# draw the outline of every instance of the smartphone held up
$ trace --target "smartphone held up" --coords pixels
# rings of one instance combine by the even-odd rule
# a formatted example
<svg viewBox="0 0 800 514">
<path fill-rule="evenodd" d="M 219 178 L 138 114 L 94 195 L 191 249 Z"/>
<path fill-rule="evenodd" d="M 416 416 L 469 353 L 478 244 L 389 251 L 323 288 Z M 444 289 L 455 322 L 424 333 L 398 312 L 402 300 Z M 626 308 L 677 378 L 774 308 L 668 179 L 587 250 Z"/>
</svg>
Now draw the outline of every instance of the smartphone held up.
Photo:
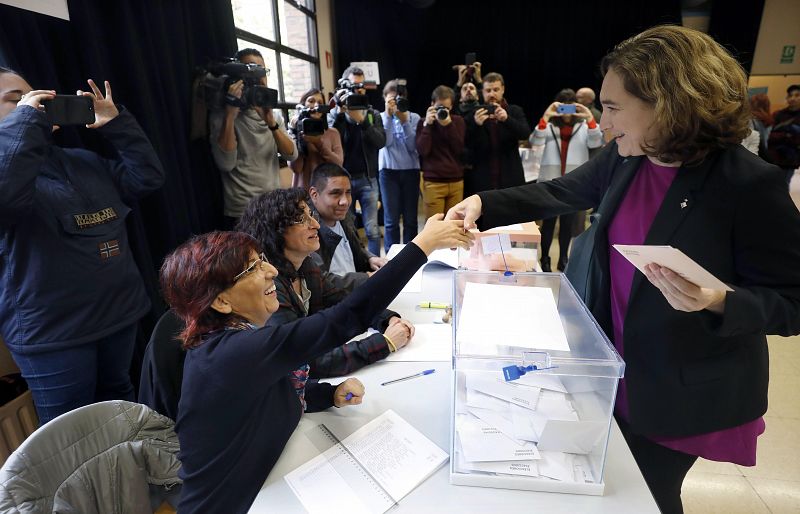
<svg viewBox="0 0 800 514">
<path fill-rule="evenodd" d="M 52 125 L 64 126 L 71 125 L 87 125 L 95 123 L 95 117 L 94 106 L 92 98 L 88 96 L 66 95 L 57 95 L 51 99 L 41 101 L 46 115 Z"/>
</svg>

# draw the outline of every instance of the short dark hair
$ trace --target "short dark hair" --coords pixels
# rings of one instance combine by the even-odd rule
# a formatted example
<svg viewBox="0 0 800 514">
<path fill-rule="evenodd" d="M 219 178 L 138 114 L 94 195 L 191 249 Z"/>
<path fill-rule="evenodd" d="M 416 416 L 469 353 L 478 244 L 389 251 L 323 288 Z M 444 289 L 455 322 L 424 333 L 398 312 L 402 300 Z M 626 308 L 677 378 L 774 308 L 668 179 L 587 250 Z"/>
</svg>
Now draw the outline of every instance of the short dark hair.
<svg viewBox="0 0 800 514">
<path fill-rule="evenodd" d="M 290 188 L 273 190 L 255 197 L 249 202 L 235 230 L 251 235 L 262 247 L 268 259 L 278 270 L 280 274 L 286 276 L 292 280 L 298 277 L 297 271 L 284 255 L 285 245 L 284 235 L 288 229 L 304 216 L 304 210 L 300 207 L 301 201 L 309 205 L 309 196 L 304 188 Z"/>
<path fill-rule="evenodd" d="M 346 79 L 350 75 L 365 75 L 364 71 L 360 67 L 354 66 L 348 66 L 343 72 L 341 76 L 342 79 Z"/>
<path fill-rule="evenodd" d="M 800 91 L 800 84 L 791 84 L 787 89 L 787 95 L 791 94 L 794 91 Z"/>
<path fill-rule="evenodd" d="M 0 75 L 5 74 L 13 74 L 18 76 L 27 82 L 27 81 L 23 75 L 16 71 L 12 69 L 4 67 L 0 67 Z"/>
<path fill-rule="evenodd" d="M 556 102 L 565 103 L 577 103 L 577 98 L 576 93 L 573 89 L 567 88 L 562 90 L 556 95 L 555 100 Z"/>
<path fill-rule="evenodd" d="M 433 91 L 431 97 L 431 101 L 442 100 L 449 98 L 454 102 L 455 100 L 455 94 L 452 88 L 448 86 L 444 85 L 438 85 Z"/>
<path fill-rule="evenodd" d="M 203 335 L 223 328 L 230 322 L 236 319 L 237 315 L 220 313 L 210 306 L 220 293 L 233 286 L 233 278 L 250 264 L 251 253 L 260 253 L 260 248 L 255 239 L 243 233 L 217 231 L 193 237 L 176 249 L 165 258 L 160 270 L 160 282 L 164 298 L 177 315 L 184 321 L 185 327 L 179 336 L 185 349 L 199 345 Z"/>
<path fill-rule="evenodd" d="M 500 82 L 503 86 L 505 85 L 503 76 L 499 73 L 495 72 L 491 72 L 483 76 L 482 80 L 483 84 L 491 82 Z"/>
<path fill-rule="evenodd" d="M 246 48 L 238 51 L 235 55 L 236 60 L 241 61 L 244 57 L 251 56 L 256 56 L 260 58 L 264 59 L 262 53 L 258 50 L 254 48 Z"/>
<path fill-rule="evenodd" d="M 383 89 L 383 96 L 385 96 L 389 93 L 397 93 L 397 89 L 399 84 L 397 79 L 392 79 L 386 83 Z"/>
<path fill-rule="evenodd" d="M 345 168 L 334 163 L 327 162 L 319 165 L 312 171 L 310 182 L 310 186 L 313 187 L 319 191 L 324 191 L 330 178 L 337 177 L 346 177 L 351 181 L 351 176 Z"/>
</svg>

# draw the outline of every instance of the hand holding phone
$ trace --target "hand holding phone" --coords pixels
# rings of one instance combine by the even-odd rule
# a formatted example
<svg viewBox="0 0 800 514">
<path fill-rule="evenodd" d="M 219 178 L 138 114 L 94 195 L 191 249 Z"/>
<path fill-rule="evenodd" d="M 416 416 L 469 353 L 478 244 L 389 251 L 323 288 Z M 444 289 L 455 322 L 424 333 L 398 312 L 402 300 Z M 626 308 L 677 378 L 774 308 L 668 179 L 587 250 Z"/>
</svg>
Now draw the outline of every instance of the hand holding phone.
<svg viewBox="0 0 800 514">
<path fill-rule="evenodd" d="M 78 95 L 93 99 L 95 119 L 93 123 L 87 124 L 87 128 L 99 128 L 115 118 L 120 113 L 113 101 L 111 87 L 108 81 L 104 81 L 105 89 L 105 97 L 101 92 L 93 80 L 89 79 L 87 82 L 90 86 L 93 92 L 77 91 Z"/>
<path fill-rule="evenodd" d="M 576 108 L 575 104 L 560 104 L 557 108 L 557 112 L 562 115 L 567 114 L 576 114 Z"/>
</svg>

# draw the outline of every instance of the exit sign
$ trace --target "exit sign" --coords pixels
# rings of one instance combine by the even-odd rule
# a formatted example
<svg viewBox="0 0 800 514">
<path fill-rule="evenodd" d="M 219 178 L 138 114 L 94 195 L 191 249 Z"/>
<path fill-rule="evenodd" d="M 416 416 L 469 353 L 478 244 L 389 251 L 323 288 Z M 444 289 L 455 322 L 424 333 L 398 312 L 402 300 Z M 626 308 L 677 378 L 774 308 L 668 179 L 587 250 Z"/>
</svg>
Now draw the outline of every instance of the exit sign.
<svg viewBox="0 0 800 514">
<path fill-rule="evenodd" d="M 795 49 L 796 49 L 795 45 L 784 45 L 783 48 L 780 63 L 783 64 L 789 64 L 793 63 L 795 55 Z"/>
</svg>

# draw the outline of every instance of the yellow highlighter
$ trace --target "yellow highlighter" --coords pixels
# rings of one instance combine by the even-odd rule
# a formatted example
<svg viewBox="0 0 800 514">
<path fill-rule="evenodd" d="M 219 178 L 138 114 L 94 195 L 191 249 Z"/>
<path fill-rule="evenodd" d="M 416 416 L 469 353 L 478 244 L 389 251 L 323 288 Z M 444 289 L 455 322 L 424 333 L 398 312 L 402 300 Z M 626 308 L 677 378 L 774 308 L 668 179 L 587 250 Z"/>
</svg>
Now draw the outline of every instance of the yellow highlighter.
<svg viewBox="0 0 800 514">
<path fill-rule="evenodd" d="M 445 309 L 449 308 L 449 304 L 445 303 L 433 302 L 420 302 L 419 305 L 420 308 L 433 309 Z"/>
</svg>

